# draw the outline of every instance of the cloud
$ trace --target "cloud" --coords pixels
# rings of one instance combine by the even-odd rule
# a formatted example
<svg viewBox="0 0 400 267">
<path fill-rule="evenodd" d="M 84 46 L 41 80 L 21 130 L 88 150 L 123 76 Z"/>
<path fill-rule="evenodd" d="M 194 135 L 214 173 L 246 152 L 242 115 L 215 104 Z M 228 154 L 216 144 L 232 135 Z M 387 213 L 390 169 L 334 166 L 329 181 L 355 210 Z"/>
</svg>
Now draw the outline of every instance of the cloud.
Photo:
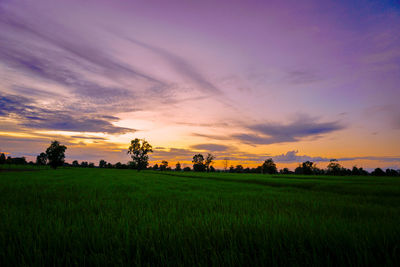
<svg viewBox="0 0 400 267">
<path fill-rule="evenodd" d="M 228 146 L 217 144 L 196 144 L 198 145 L 194 145 L 190 147 L 195 150 L 209 151 L 213 152 L 214 151 L 226 151 L 230 149 L 230 147 Z"/>
<path fill-rule="evenodd" d="M 310 161 L 314 162 L 315 161 L 327 161 L 331 160 L 323 157 L 315 157 L 304 155 L 297 155 L 298 151 L 294 150 L 293 151 L 289 151 L 283 154 L 275 156 L 272 157 L 274 161 L 282 163 L 288 163 L 299 162 Z"/>
<path fill-rule="evenodd" d="M 322 157 L 318 156 L 298 155 L 298 151 L 296 150 L 292 150 L 294 151 L 289 151 L 283 154 L 277 155 L 272 157 L 274 161 L 281 163 L 306 162 L 304 161 L 321 162 L 327 162 L 331 160 L 333 158 Z M 380 161 L 389 162 L 400 162 L 400 157 L 392 157 L 372 156 L 358 156 L 354 157 L 344 157 L 334 158 L 339 161 L 343 161 L 364 160 Z"/>
<path fill-rule="evenodd" d="M 99 49 L 95 42 L 91 42 L 83 36 L 77 31 L 72 31 L 65 26 L 59 24 L 56 20 L 52 19 L 50 24 L 47 17 L 43 16 L 41 20 L 27 16 L 27 14 L 22 15 L 9 8 L 7 9 L 0 9 L 1 18 L 0 21 L 3 27 L 10 29 L 16 35 L 29 36 L 37 39 L 47 46 L 54 47 L 49 51 L 63 51 L 60 55 L 61 59 L 72 58 L 72 60 L 84 61 L 96 67 L 101 71 L 103 75 L 127 75 L 148 80 L 149 81 L 161 84 L 161 81 L 144 73 L 136 70 L 131 66 L 126 65 L 115 59 L 111 58 L 107 52 Z M 14 43 L 8 42 L 9 45 L 14 45 L 14 50 L 12 46 L 1 47 L 4 52 L 19 52 L 17 53 L 8 53 L 8 55 L 15 55 L 19 56 L 23 47 Z M 28 58 L 26 61 L 19 61 L 26 67 L 38 72 L 43 70 L 36 66 L 35 62 Z M 7 53 L 3 53 L 5 56 Z"/>
<path fill-rule="evenodd" d="M 232 135 L 233 138 L 240 140 L 248 144 L 270 144 L 288 142 L 295 142 L 307 137 L 318 137 L 321 135 L 344 129 L 344 126 L 337 121 L 327 122 L 318 122 L 316 118 L 304 115 L 300 115 L 288 124 L 274 123 L 270 123 L 258 124 L 247 126 L 247 129 L 251 131 L 251 133 L 237 134 Z"/>
<path fill-rule="evenodd" d="M 313 72 L 302 70 L 298 70 L 294 71 L 291 71 L 287 72 L 286 78 L 290 83 L 297 84 L 307 84 L 315 82 L 319 80 L 320 80 Z"/>
<path fill-rule="evenodd" d="M 83 115 L 74 111 L 73 109 L 61 109 L 42 107 L 37 103 L 25 97 L 9 95 L 0 95 L 0 117 L 16 117 L 19 125 L 33 129 L 70 131 L 83 132 L 100 132 L 112 134 L 123 133 L 135 130 L 132 129 L 115 126 L 110 122 L 118 120 L 118 117 L 108 116 L 103 116 L 96 114 L 89 114 Z"/>
<path fill-rule="evenodd" d="M 193 65 L 183 58 L 162 48 L 154 46 L 132 38 L 129 38 L 129 41 L 139 46 L 147 49 L 160 56 L 166 60 L 178 73 L 182 74 L 190 79 L 201 87 L 199 88 L 212 93 L 216 93 L 220 94 L 222 92 L 218 88 L 203 76 Z"/>
</svg>

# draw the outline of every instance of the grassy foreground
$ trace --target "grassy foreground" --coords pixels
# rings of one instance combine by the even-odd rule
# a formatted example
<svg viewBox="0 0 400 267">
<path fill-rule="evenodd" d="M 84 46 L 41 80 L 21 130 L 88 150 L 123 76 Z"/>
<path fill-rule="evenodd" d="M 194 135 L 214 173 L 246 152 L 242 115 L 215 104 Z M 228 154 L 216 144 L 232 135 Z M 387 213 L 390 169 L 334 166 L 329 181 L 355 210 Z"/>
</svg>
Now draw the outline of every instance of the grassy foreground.
<svg viewBox="0 0 400 267">
<path fill-rule="evenodd" d="M 297 265 L 330 266 L 353 265 L 400 266 L 400 179 L 387 177 L 355 177 L 271 176 L 255 174 L 209 174 L 162 172 L 102 169 L 77 169 L 72 169 L 0 172 L 0 266 L 49 265 L 100 265 L 189 266 L 212 265 Z"/>
</svg>

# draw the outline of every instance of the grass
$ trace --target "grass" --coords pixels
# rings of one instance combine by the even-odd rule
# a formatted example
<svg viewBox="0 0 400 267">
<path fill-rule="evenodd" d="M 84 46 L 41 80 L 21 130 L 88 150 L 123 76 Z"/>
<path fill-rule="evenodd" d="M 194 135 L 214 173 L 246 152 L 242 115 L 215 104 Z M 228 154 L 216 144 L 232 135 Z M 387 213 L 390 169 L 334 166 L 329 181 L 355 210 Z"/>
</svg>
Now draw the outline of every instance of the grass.
<svg viewBox="0 0 400 267">
<path fill-rule="evenodd" d="M 58 170 L 40 169 L 36 171 L 0 172 L 0 248 L 0 266 L 68 265 L 96 265 L 111 266 L 116 265 L 163 266 L 244 265 L 300 265 L 323 266 L 354 265 L 400 266 L 400 179 L 387 177 L 274 176 L 251 174 L 153 172 L 149 171 L 139 172 L 128 170 L 67 168 Z"/>
</svg>

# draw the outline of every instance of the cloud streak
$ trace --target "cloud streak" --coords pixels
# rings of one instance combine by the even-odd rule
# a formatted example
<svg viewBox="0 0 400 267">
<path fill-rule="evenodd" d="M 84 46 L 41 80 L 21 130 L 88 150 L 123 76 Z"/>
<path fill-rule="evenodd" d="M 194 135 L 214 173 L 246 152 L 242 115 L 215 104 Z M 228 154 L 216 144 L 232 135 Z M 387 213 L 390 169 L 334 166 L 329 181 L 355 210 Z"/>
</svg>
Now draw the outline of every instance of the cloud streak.
<svg viewBox="0 0 400 267">
<path fill-rule="evenodd" d="M 129 41 L 141 47 L 149 50 L 165 59 L 177 72 L 182 74 L 196 83 L 201 89 L 210 93 L 217 94 L 223 93 L 213 84 L 202 75 L 195 67 L 183 58 L 162 48 L 154 46 L 132 38 L 129 38 Z"/>
<path fill-rule="evenodd" d="M 135 131 L 132 129 L 115 126 L 110 121 L 117 121 L 118 117 L 108 116 L 103 116 L 95 114 L 90 114 L 84 115 L 75 112 L 71 109 L 50 109 L 46 107 L 42 107 L 37 103 L 25 97 L 9 95 L 0 95 L 0 117 L 18 118 L 17 119 L 19 125 L 27 128 L 45 130 L 73 131 L 80 132 L 101 132 L 111 134 L 118 134 Z"/>
<path fill-rule="evenodd" d="M 270 144 L 290 142 L 296 142 L 307 137 L 312 137 L 316 138 L 324 134 L 325 134 L 344 129 L 345 127 L 337 121 L 327 122 L 319 122 L 316 118 L 308 116 L 302 115 L 287 124 L 277 123 L 268 123 L 251 125 L 246 128 L 251 131 L 251 133 L 235 134 L 231 136 L 234 138 L 240 140 L 248 144 Z"/>
</svg>

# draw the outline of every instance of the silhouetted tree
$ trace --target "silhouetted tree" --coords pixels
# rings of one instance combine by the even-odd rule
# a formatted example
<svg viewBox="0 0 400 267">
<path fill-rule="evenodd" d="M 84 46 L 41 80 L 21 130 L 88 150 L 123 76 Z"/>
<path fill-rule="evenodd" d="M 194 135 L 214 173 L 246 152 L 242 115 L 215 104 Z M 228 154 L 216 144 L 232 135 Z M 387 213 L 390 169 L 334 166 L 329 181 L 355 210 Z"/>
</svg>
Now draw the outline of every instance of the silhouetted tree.
<svg viewBox="0 0 400 267">
<path fill-rule="evenodd" d="M 163 171 L 167 170 L 168 166 L 168 162 L 164 160 L 163 160 L 161 164 L 160 165 L 160 170 Z"/>
<path fill-rule="evenodd" d="M 46 152 L 47 158 L 51 167 L 55 169 L 59 166 L 62 166 L 64 162 L 65 156 L 65 152 L 67 148 L 66 146 L 62 145 L 57 141 L 56 140 L 51 143 L 51 145 L 47 148 Z"/>
<path fill-rule="evenodd" d="M 307 162 L 303 162 L 301 168 L 302 166 L 302 173 L 306 175 L 310 175 L 314 173 L 315 166 L 313 162 L 309 161 L 305 161 Z"/>
<path fill-rule="evenodd" d="M 117 162 L 115 165 L 115 168 L 119 169 L 123 169 L 121 168 L 123 167 L 121 162 Z"/>
<path fill-rule="evenodd" d="M 239 173 L 243 173 L 244 168 L 243 167 L 242 165 L 237 165 L 235 168 L 234 172 Z"/>
<path fill-rule="evenodd" d="M 193 170 L 197 172 L 201 172 L 205 171 L 205 169 L 204 158 L 202 154 L 196 154 L 193 158 L 192 163 L 193 161 Z"/>
<path fill-rule="evenodd" d="M 387 170 L 386 168 L 386 176 L 398 176 L 399 174 L 396 170 L 388 168 Z"/>
<path fill-rule="evenodd" d="M 210 170 L 208 171 L 213 172 L 215 172 L 216 171 L 214 167 L 212 166 L 210 166 Z"/>
<path fill-rule="evenodd" d="M 36 164 L 39 165 L 46 165 L 47 163 L 47 157 L 46 153 L 43 152 L 39 154 L 36 158 Z"/>
<path fill-rule="evenodd" d="M 235 172 L 235 168 L 232 164 L 229 168 L 229 173 L 234 173 Z"/>
<path fill-rule="evenodd" d="M 262 170 L 264 174 L 275 174 L 277 173 L 277 169 L 276 165 L 272 159 L 273 158 L 266 159 L 262 166 Z"/>
<path fill-rule="evenodd" d="M 204 164 L 207 172 L 211 171 L 210 170 L 210 166 L 212 165 L 213 161 L 215 158 L 216 157 L 211 154 L 209 152 L 205 160 L 205 163 Z"/>
<path fill-rule="evenodd" d="M 156 164 L 153 166 L 153 170 L 158 170 L 159 168 L 158 164 Z"/>
<path fill-rule="evenodd" d="M 290 174 L 290 172 L 288 168 L 284 168 L 279 171 L 281 175 L 282 174 Z"/>
<path fill-rule="evenodd" d="M 94 163 L 90 162 L 88 165 L 89 168 L 94 168 L 95 167 Z"/>
<path fill-rule="evenodd" d="M 102 159 L 102 160 L 99 161 L 99 167 L 102 168 L 106 168 L 107 164 L 107 162 L 106 161 Z"/>
<path fill-rule="evenodd" d="M 175 171 L 181 171 L 182 169 L 181 168 L 181 164 L 178 162 L 177 161 Z"/>
<path fill-rule="evenodd" d="M 131 155 L 132 160 L 136 163 L 137 167 L 138 172 L 139 171 L 146 168 L 148 164 L 148 153 L 149 153 L 153 152 L 152 147 L 146 140 L 142 139 L 134 138 L 136 139 L 132 140 L 127 153 Z"/>
<path fill-rule="evenodd" d="M 351 175 L 356 175 L 356 176 L 360 175 L 360 170 L 356 167 L 358 166 L 353 166 L 352 170 L 351 171 Z"/>
<path fill-rule="evenodd" d="M 376 168 L 371 174 L 371 175 L 376 176 L 386 176 L 386 173 L 380 168 Z"/>
<path fill-rule="evenodd" d="M 72 166 L 75 167 L 79 167 L 79 164 L 77 160 L 75 160 L 72 162 Z"/>
<path fill-rule="evenodd" d="M 185 172 L 191 171 L 191 168 L 189 167 L 184 167 L 183 170 Z"/>
<path fill-rule="evenodd" d="M 4 153 L 1 153 L 0 156 L 0 164 L 5 164 L 6 162 L 6 157 Z"/>
<path fill-rule="evenodd" d="M 327 167 L 327 174 L 332 175 L 340 175 L 341 173 L 342 166 L 340 165 L 336 159 L 331 159 L 330 162 Z"/>
<path fill-rule="evenodd" d="M 8 156 L 6 160 L 6 164 L 10 164 L 23 165 L 27 164 L 26 158 L 24 157 L 16 157 L 12 158 L 11 156 Z"/>
<path fill-rule="evenodd" d="M 84 161 L 82 161 L 80 165 L 82 167 L 86 167 L 84 168 L 88 167 L 88 162 Z"/>
</svg>

